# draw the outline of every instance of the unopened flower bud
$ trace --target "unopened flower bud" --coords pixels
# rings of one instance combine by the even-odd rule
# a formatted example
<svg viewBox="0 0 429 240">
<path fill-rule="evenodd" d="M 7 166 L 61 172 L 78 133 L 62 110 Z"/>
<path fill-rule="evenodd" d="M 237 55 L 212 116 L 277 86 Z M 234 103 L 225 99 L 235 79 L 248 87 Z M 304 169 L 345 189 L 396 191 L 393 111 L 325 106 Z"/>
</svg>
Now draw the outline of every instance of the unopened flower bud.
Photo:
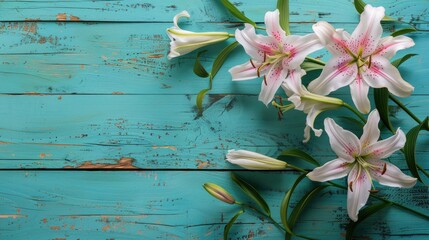
<svg viewBox="0 0 429 240">
<path fill-rule="evenodd" d="M 213 183 L 205 183 L 203 186 L 206 191 L 214 197 L 220 200 L 229 204 L 233 204 L 236 202 L 232 195 L 228 193 L 225 189 Z"/>
</svg>

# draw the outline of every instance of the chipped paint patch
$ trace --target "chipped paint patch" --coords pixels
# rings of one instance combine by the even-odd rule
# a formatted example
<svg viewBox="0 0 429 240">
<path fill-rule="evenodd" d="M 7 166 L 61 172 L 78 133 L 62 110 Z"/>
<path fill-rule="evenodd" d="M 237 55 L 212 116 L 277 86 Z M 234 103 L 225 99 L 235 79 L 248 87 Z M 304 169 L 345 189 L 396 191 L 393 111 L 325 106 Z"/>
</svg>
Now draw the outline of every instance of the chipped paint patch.
<svg viewBox="0 0 429 240">
<path fill-rule="evenodd" d="M 69 18 L 71 22 L 72 21 L 80 21 L 80 18 L 76 16 L 70 14 Z"/>
<path fill-rule="evenodd" d="M 200 169 L 206 168 L 210 166 L 210 162 L 208 161 L 197 160 L 199 159 L 195 160 L 197 163 L 197 168 Z"/>
<path fill-rule="evenodd" d="M 59 21 L 66 21 L 67 17 L 67 14 L 65 13 L 58 13 L 56 16 L 56 20 Z"/>
<path fill-rule="evenodd" d="M 28 215 L 14 214 L 0 214 L 0 219 L 4 219 L 11 218 L 15 219 L 18 218 L 26 218 L 27 216 Z"/>
<path fill-rule="evenodd" d="M 178 149 L 174 146 L 154 146 L 151 148 L 156 149 L 169 149 L 175 151 Z"/>
<path fill-rule="evenodd" d="M 133 163 L 136 160 L 133 158 L 128 158 L 122 157 L 124 158 L 119 159 L 116 164 L 102 163 L 94 163 L 90 161 L 85 162 L 79 166 L 78 167 L 66 166 L 63 168 L 68 168 L 87 169 L 138 169 L 138 167 L 134 166 Z"/>
</svg>

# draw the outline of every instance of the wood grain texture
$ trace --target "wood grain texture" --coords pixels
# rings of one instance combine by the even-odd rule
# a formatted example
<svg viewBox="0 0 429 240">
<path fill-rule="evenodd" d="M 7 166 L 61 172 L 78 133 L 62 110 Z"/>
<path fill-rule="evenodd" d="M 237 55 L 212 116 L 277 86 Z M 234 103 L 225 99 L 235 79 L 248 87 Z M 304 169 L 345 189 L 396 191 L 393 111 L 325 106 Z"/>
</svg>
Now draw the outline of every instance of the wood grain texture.
<svg viewBox="0 0 429 240">
<path fill-rule="evenodd" d="M 195 31 L 226 31 L 233 33 L 241 24 L 216 1 L 206 0 L 172 1 L 168 0 L 146 1 L 134 0 L 25 0 L 0 0 L 0 127 L 0 240 L 42 239 L 222 239 L 223 227 L 239 208 L 216 201 L 200 187 L 206 182 L 215 182 L 227 188 L 237 199 L 248 201 L 229 178 L 230 171 L 238 169 L 224 160 L 228 149 L 248 149 L 272 156 L 287 148 L 294 147 L 307 151 L 323 163 L 336 157 L 327 144 L 326 133 L 320 138 L 313 137 L 309 144 L 302 143 L 305 114 L 295 111 L 288 112 L 282 121 L 278 121 L 276 110 L 257 101 L 261 80 L 233 82 L 226 69 L 249 60 L 241 47 L 234 52 L 216 77 L 213 89 L 204 102 L 205 111 L 203 117 L 196 117 L 195 97 L 198 91 L 208 86 L 208 80 L 197 78 L 192 72 L 195 53 L 167 61 L 169 41 L 164 29 L 172 26 L 173 16 L 183 10 L 189 10 L 192 19 L 179 22 L 184 29 Z M 387 15 L 426 31 L 410 34 L 416 43 L 415 47 L 400 52 L 397 57 L 410 53 L 420 54 L 401 66 L 401 75 L 416 87 L 413 96 L 402 100 L 421 119 L 427 117 L 429 61 L 429 17 L 427 0 L 367 0 L 371 5 L 385 5 Z M 348 221 L 346 210 L 346 196 L 343 190 L 328 187 L 300 218 L 296 232 L 320 239 L 343 239 Z M 311 25 L 320 20 L 330 21 L 336 27 L 352 31 L 359 20 L 351 1 L 295 0 L 291 2 L 291 32 L 301 35 L 312 32 Z M 429 239 L 428 221 L 394 208 L 389 208 L 366 220 L 356 231 L 357 239 Z M 267 200 L 275 219 L 279 219 L 280 201 L 297 176 L 295 172 L 242 172 L 238 173 L 256 186 Z M 266 219 L 247 211 L 231 229 L 231 239 L 283 239 L 282 233 Z M 419 183 L 413 189 L 396 189 L 376 186 L 381 190 L 379 194 L 429 215 L 428 186 Z M 275 8 L 276 1 L 231 1 L 249 17 L 262 26 L 264 12 Z M 422 168 L 429 169 L 428 133 L 422 131 L 417 148 L 417 159 Z M 392 124 L 406 131 L 416 124 L 402 111 L 392 104 Z M 339 117 L 351 114 L 343 109 L 322 114 L 315 126 L 322 127 L 323 117 L 333 116 L 346 128 L 360 135 L 361 129 Z M 226 43 L 211 46 L 201 60 L 209 69 L 215 56 Z M 317 184 L 305 180 L 292 199 L 291 208 L 295 207 L 301 195 Z M 402 153 L 396 153 L 387 160 L 408 172 Z M 333 95 L 350 102 L 349 89 L 344 87 Z M 384 36 L 406 25 L 384 24 Z M 329 54 L 322 50 L 311 55 L 324 60 L 329 59 Z M 286 159 L 308 170 L 312 167 L 295 159 Z M 303 79 L 307 84 L 318 73 L 311 73 Z M 384 128 L 383 139 L 391 135 Z"/>
<path fill-rule="evenodd" d="M 217 239 L 221 239 L 224 225 L 238 209 L 213 198 L 202 189 L 202 184 L 207 181 L 218 183 L 226 188 L 238 199 L 249 202 L 232 183 L 227 172 L 142 171 L 130 172 L 75 172 L 51 171 L 47 172 L 33 171 L 10 171 L 1 173 L 2 177 L 0 184 L 0 238 L 5 239 L 24 239 L 30 235 L 35 239 Z M 348 223 L 345 202 L 346 196 L 344 192 L 335 188 L 327 188 L 317 199 L 300 219 L 295 231 L 321 239 L 339 239 L 343 237 Z M 377 215 L 365 220 L 356 232 L 356 237 L 368 239 L 428 239 L 429 230 L 425 221 L 394 208 L 389 208 Z M 297 175 L 290 173 L 253 173 L 240 174 L 257 187 L 267 199 L 275 219 L 279 219 L 279 208 L 280 200 Z M 231 229 L 231 239 L 281 239 L 281 232 L 265 219 L 247 211 Z M 412 189 L 380 188 L 380 195 L 388 197 L 428 214 L 428 189 L 421 184 Z M 294 195 L 291 206 L 295 206 L 301 196 L 308 190 L 312 183 L 306 180 Z"/>
</svg>

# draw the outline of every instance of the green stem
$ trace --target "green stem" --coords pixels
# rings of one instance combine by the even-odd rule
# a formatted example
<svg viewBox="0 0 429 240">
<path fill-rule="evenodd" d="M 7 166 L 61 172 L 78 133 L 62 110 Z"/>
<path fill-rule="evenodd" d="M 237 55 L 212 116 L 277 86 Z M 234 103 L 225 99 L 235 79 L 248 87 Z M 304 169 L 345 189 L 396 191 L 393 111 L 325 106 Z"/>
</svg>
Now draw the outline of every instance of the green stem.
<svg viewBox="0 0 429 240">
<path fill-rule="evenodd" d="M 316 63 L 322 65 L 323 67 L 326 63 L 318 59 L 310 57 L 307 56 L 306 58 L 308 61 Z"/>
<path fill-rule="evenodd" d="M 424 167 L 423 169 L 419 164 L 416 164 L 418 169 L 427 177 L 429 178 L 429 174 L 425 169 L 424 171 Z"/>
<path fill-rule="evenodd" d="M 357 116 L 358 116 L 360 120 L 364 123 L 366 123 L 366 119 L 365 118 L 359 111 L 352 107 L 348 104 L 347 103 L 343 103 L 343 106 L 350 110 L 351 111 Z"/>
<path fill-rule="evenodd" d="M 238 204 L 249 209 L 250 209 L 267 218 L 277 227 L 282 230 L 286 232 L 285 228 L 282 226 L 270 216 L 256 208 L 247 204 L 239 202 L 236 202 L 236 204 Z"/>
<path fill-rule="evenodd" d="M 391 94 L 389 92 L 389 98 L 394 102 L 403 110 L 412 118 L 419 124 L 423 123 L 422 122 L 419 118 L 412 113 L 402 102 Z"/>
<path fill-rule="evenodd" d="M 255 29 L 267 30 L 266 29 L 266 28 L 258 26 L 255 25 L 255 27 L 254 25 Z"/>
<path fill-rule="evenodd" d="M 298 171 L 300 172 L 307 173 L 309 172 L 305 170 L 296 166 L 289 164 L 287 164 L 287 167 Z"/>
</svg>

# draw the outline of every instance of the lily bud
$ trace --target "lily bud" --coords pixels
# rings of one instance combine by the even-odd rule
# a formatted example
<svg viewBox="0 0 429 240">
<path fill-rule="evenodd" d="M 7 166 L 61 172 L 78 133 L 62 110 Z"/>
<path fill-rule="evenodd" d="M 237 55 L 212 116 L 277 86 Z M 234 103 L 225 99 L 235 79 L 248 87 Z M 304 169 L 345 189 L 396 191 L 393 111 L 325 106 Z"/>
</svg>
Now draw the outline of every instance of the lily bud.
<svg viewBox="0 0 429 240">
<path fill-rule="evenodd" d="M 167 33 L 171 41 L 170 44 L 170 52 L 168 55 L 168 59 L 170 59 L 184 55 L 199 48 L 212 44 L 223 41 L 227 40 L 230 36 L 230 34 L 226 32 L 194 32 L 181 29 L 178 25 L 179 18 L 184 17 L 190 18 L 188 11 L 183 11 L 176 15 L 173 20 L 174 26 L 167 29 Z"/>
<path fill-rule="evenodd" d="M 228 193 L 225 189 L 213 183 L 205 183 L 203 186 L 204 189 L 210 194 L 214 197 L 220 200 L 229 204 L 233 204 L 236 202 L 232 195 Z"/>
<path fill-rule="evenodd" d="M 254 170 L 282 170 L 286 169 L 288 165 L 286 162 L 275 159 L 255 152 L 243 150 L 230 150 L 226 156 L 227 159 L 230 163 L 235 164 L 247 169 Z"/>
</svg>

